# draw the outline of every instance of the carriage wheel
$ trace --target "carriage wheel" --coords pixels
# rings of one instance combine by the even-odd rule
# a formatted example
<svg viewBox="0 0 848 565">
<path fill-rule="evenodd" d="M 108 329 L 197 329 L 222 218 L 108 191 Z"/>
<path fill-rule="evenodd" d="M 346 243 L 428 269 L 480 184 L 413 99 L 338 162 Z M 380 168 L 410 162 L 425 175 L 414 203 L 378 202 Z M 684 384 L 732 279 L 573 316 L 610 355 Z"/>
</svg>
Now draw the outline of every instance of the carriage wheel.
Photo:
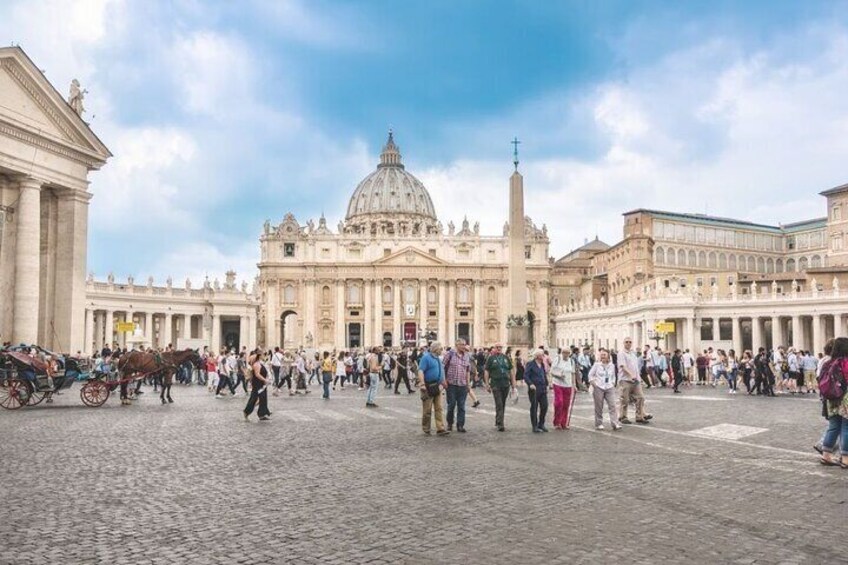
<svg viewBox="0 0 848 565">
<path fill-rule="evenodd" d="M 98 407 L 105 403 L 110 394 L 110 391 L 106 384 L 99 380 L 91 380 L 82 386 L 80 393 L 81 400 L 86 406 L 93 407 Z"/>
<path fill-rule="evenodd" d="M 11 410 L 20 408 L 27 404 L 30 395 L 26 382 L 16 379 L 6 379 L 0 383 L 0 407 Z"/>
<path fill-rule="evenodd" d="M 36 406 L 44 400 L 46 396 L 46 392 L 33 391 L 29 395 L 27 406 Z"/>
</svg>

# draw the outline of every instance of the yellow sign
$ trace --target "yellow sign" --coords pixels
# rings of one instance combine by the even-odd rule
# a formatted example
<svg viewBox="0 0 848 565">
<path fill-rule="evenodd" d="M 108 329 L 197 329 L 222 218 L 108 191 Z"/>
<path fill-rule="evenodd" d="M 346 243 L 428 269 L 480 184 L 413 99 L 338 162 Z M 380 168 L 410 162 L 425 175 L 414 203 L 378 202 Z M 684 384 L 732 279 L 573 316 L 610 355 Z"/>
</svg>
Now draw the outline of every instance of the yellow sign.
<svg viewBox="0 0 848 565">
<path fill-rule="evenodd" d="M 116 332 L 135 332 L 135 323 L 131 322 L 118 322 L 116 325 Z"/>
<path fill-rule="evenodd" d="M 666 334 L 675 332 L 675 323 L 673 322 L 660 321 L 655 323 L 655 331 L 658 333 L 662 333 Z"/>
</svg>

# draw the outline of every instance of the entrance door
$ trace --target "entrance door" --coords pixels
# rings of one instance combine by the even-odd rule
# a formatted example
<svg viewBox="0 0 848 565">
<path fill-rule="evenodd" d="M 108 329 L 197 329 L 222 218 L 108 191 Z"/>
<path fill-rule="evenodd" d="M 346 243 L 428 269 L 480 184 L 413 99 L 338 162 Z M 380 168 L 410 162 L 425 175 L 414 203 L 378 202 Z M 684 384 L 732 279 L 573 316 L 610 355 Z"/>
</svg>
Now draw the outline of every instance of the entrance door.
<svg viewBox="0 0 848 565">
<path fill-rule="evenodd" d="M 417 324 L 414 322 L 406 322 L 403 326 L 403 342 L 411 342 L 415 343 L 417 340 Z"/>
<path fill-rule="evenodd" d="M 348 339 L 347 348 L 358 348 L 362 347 L 362 327 L 360 323 L 348 323 Z"/>
<path fill-rule="evenodd" d="M 392 333 L 390 332 L 384 332 L 383 337 L 383 346 L 388 348 L 392 347 Z"/>
<path fill-rule="evenodd" d="M 457 339 L 463 339 L 466 344 L 471 344 L 471 324 L 467 322 L 461 322 L 457 324 Z"/>
</svg>

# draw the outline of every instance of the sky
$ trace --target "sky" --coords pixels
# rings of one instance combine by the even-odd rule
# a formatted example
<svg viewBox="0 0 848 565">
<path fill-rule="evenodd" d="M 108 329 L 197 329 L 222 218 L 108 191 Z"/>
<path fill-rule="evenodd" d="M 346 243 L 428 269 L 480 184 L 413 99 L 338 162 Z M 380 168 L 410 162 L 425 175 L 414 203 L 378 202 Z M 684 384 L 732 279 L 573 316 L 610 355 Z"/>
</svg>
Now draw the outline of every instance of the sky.
<svg viewBox="0 0 848 565">
<path fill-rule="evenodd" d="M 480 221 L 482 234 L 499 235 L 508 214 L 508 178 L 512 171 L 512 138 L 518 136 L 527 215 L 550 230 L 552 256 L 559 257 L 596 236 L 611 244 L 622 239 L 622 212 L 637 208 L 704 213 L 778 225 L 826 215 L 821 191 L 848 181 L 848 2 L 694 1 L 689 2 L 452 0 L 331 2 L 322 0 L 212 2 L 196 0 L 6 0 L 0 4 L 0 44 L 20 44 L 62 94 L 76 77 L 88 91 L 85 118 L 115 156 L 90 178 L 89 270 L 101 279 L 111 272 L 118 278 L 220 278 L 230 268 L 249 281 L 255 276 L 263 221 L 279 222 L 291 211 L 302 224 L 323 214 L 333 229 L 344 216 L 349 198 L 359 181 L 375 168 L 389 128 L 394 130 L 406 167 L 428 187 L 441 222 Z"/>
</svg>

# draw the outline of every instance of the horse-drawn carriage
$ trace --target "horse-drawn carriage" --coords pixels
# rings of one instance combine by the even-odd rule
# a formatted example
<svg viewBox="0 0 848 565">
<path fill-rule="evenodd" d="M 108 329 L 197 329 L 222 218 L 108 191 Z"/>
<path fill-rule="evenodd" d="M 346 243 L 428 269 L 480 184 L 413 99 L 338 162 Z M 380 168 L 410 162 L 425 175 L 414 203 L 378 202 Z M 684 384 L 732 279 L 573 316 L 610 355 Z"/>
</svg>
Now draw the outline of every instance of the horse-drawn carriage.
<svg viewBox="0 0 848 565">
<path fill-rule="evenodd" d="M 68 389 L 77 381 L 85 382 L 80 389 L 81 400 L 88 406 L 101 406 L 108 397 L 100 383 L 90 378 L 90 368 L 87 360 L 55 353 L 37 346 L 17 345 L 0 350 L 0 407 L 7 409 L 16 409 L 26 406 L 34 406 L 44 401 L 51 403 L 55 394 Z"/>
<path fill-rule="evenodd" d="M 200 358 L 196 351 L 188 350 L 180 352 L 150 353 L 132 351 L 108 363 L 101 363 L 92 369 L 86 360 L 63 356 L 37 347 L 28 347 L 23 345 L 0 350 L 0 408 L 15 409 L 40 404 L 44 399 L 51 403 L 53 395 L 71 387 L 75 381 L 81 381 L 80 398 L 87 407 L 99 407 L 107 401 L 111 393 L 120 388 L 122 404 L 129 404 L 130 385 L 148 376 L 162 378 L 162 403 L 166 403 L 165 394 L 167 386 L 167 401 L 171 403 L 170 386 L 175 371 L 182 363 L 190 362 L 198 366 Z M 47 360 L 55 362 L 55 366 L 48 366 Z"/>
</svg>

